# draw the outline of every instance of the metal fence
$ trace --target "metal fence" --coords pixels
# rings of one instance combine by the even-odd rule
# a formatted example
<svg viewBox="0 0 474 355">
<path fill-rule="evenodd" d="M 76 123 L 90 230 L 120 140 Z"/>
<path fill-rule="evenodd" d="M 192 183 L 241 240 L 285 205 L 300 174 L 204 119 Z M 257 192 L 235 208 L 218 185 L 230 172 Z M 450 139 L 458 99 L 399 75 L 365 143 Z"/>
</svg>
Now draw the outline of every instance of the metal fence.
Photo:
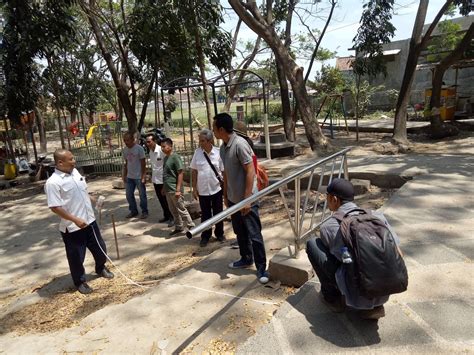
<svg viewBox="0 0 474 355">
<path fill-rule="evenodd" d="M 326 200 L 319 198 L 325 194 L 322 190 L 322 186 L 330 184 L 334 176 L 348 178 L 347 153 L 352 149 L 349 147 L 337 153 L 313 163 L 283 179 L 271 185 L 204 222 L 187 232 L 188 238 L 195 236 L 243 208 L 245 206 L 258 201 L 277 190 L 279 190 L 294 237 L 294 244 L 295 250 L 294 257 L 296 257 L 306 241 L 320 226 L 329 217 Z M 294 195 L 294 202 L 291 207 L 287 195 Z"/>
</svg>

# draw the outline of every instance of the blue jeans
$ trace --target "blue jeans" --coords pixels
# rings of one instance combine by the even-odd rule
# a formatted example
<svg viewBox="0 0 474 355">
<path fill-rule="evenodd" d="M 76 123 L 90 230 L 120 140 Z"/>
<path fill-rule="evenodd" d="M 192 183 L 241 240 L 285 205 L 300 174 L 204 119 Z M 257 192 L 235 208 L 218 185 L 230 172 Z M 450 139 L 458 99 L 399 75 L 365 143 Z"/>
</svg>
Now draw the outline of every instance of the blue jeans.
<svg viewBox="0 0 474 355">
<path fill-rule="evenodd" d="M 250 211 L 247 215 L 242 215 L 240 211 L 235 213 L 231 216 L 234 233 L 237 235 L 237 239 L 241 256 L 243 260 L 250 262 L 254 260 L 258 272 L 262 272 L 266 270 L 266 256 L 264 243 L 262 234 L 261 233 L 261 224 L 258 212 L 258 204 L 253 204 Z M 236 204 L 230 201 L 229 200 L 229 207 Z"/>
<path fill-rule="evenodd" d="M 134 196 L 135 188 L 138 187 L 140 200 L 140 206 L 142 213 L 148 213 L 147 200 L 146 190 L 145 186 L 141 181 L 141 179 L 135 179 L 127 178 L 125 186 L 126 190 L 126 195 L 127 201 L 129 205 L 129 209 L 131 213 L 138 214 L 137 204 Z"/>
<path fill-rule="evenodd" d="M 325 299 L 329 302 L 333 302 L 341 297 L 341 293 L 337 285 L 335 275 L 337 270 L 341 264 L 335 256 L 331 254 L 328 248 L 324 244 L 320 238 L 313 238 L 306 243 L 306 251 L 309 259 L 321 283 L 321 291 Z"/>
</svg>

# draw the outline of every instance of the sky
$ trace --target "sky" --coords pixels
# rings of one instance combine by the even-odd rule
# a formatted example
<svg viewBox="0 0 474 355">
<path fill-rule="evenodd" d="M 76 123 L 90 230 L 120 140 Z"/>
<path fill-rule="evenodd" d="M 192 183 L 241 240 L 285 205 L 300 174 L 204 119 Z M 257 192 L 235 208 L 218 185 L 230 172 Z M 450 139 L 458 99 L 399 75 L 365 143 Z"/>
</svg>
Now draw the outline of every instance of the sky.
<svg viewBox="0 0 474 355">
<path fill-rule="evenodd" d="M 339 3 L 334 12 L 332 20 L 323 39 L 322 47 L 337 52 L 337 57 L 354 55 L 353 51 L 347 50 L 352 47 L 352 40 L 356 34 L 362 12 L 363 0 L 338 0 Z M 401 40 L 411 37 L 414 22 L 419 2 L 418 0 L 399 0 L 395 2 L 395 14 L 392 22 L 396 28 L 395 36 L 391 41 Z M 227 1 L 221 0 L 221 4 L 228 9 L 223 28 L 229 31 L 233 31 L 237 21 L 237 17 L 230 7 Z M 426 19 L 426 23 L 431 23 L 436 14 L 445 1 L 443 0 L 430 0 Z M 240 30 L 241 35 L 240 38 L 244 40 L 255 40 L 256 36 L 250 29 L 246 27 Z M 297 17 L 295 17 L 292 33 L 303 32 L 307 31 L 299 22 Z M 315 28 L 322 29 L 326 18 L 312 21 L 310 27 Z M 321 64 L 319 63 L 315 65 L 310 78 L 314 78 L 315 71 L 320 68 Z M 327 6 L 329 0 L 322 0 L 320 6 Z M 326 62 L 326 64 L 335 65 L 335 59 Z M 305 67 L 309 63 L 298 62 L 299 65 Z M 301 0 L 300 2 L 310 2 L 307 0 Z"/>
</svg>

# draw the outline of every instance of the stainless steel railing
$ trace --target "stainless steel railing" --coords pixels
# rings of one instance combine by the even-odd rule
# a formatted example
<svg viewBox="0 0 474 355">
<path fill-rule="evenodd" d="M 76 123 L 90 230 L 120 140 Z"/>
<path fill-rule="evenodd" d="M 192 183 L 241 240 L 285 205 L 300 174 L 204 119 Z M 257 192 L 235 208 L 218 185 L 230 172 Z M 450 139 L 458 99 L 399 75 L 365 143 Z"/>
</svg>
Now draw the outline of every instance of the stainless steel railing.
<svg viewBox="0 0 474 355">
<path fill-rule="evenodd" d="M 294 256 L 297 257 L 303 243 L 328 217 L 326 200 L 321 204 L 319 200 L 319 195 L 324 194 L 320 191 L 324 181 L 324 177 L 327 173 L 327 184 L 329 184 L 336 173 L 338 178 L 344 173 L 344 178 L 348 179 L 347 153 L 351 150 L 351 146 L 332 155 L 315 162 L 269 186 L 255 194 L 225 210 L 202 223 L 190 230 L 186 234 L 189 239 L 201 233 L 246 206 L 260 200 L 278 189 L 280 193 L 294 236 L 295 253 Z M 312 191 L 313 177 L 319 176 L 319 181 L 315 191 L 314 204 L 310 218 L 306 217 L 306 212 L 310 199 L 310 195 Z M 294 184 L 294 209 L 293 214 L 288 202 L 288 200 L 285 195 L 285 187 L 289 184 Z M 302 188 L 302 181 L 307 178 L 306 189 Z M 301 204 L 301 197 L 304 197 L 303 206 Z M 320 213 L 319 222 L 317 219 L 318 213 Z"/>
</svg>

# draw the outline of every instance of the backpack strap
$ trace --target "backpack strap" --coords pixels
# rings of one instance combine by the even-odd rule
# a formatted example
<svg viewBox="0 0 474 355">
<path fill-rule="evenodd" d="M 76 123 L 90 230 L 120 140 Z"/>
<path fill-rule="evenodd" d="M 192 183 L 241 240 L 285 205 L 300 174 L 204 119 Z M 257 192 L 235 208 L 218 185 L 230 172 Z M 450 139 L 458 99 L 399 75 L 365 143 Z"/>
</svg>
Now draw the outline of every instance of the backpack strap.
<svg viewBox="0 0 474 355">
<path fill-rule="evenodd" d="M 340 223 L 341 223 L 343 219 L 350 215 L 351 213 L 356 212 L 361 212 L 358 214 L 371 214 L 369 210 L 359 208 L 355 208 L 345 213 L 341 211 L 337 211 L 331 215 Z"/>
</svg>

